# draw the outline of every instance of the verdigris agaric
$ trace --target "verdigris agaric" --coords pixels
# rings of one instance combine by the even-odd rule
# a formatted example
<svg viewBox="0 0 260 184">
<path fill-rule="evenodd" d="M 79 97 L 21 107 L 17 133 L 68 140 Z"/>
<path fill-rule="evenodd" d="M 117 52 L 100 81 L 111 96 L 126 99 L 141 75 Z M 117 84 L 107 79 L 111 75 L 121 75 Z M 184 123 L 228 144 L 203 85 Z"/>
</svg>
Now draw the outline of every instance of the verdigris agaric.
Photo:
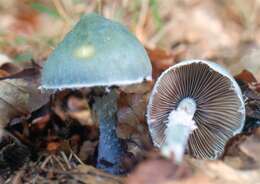
<svg viewBox="0 0 260 184">
<path fill-rule="evenodd" d="M 89 88 L 102 87 L 103 89 L 114 86 L 122 86 L 138 83 L 151 79 L 151 64 L 145 50 L 138 40 L 122 25 L 96 14 L 89 14 L 82 17 L 72 30 L 66 35 L 64 39 L 56 48 L 49 57 L 43 68 L 42 74 L 41 87 L 48 90 L 76 89 L 88 87 Z M 120 158 L 124 152 L 121 141 L 116 134 L 117 118 L 116 120 L 117 104 L 117 92 L 115 88 L 111 88 L 108 90 L 104 90 L 103 95 L 96 98 L 93 106 L 98 118 L 100 130 L 100 134 L 98 152 L 97 167 L 114 174 L 121 174 L 123 171 L 120 167 Z"/>
<path fill-rule="evenodd" d="M 243 127 L 245 119 L 245 107 L 240 88 L 229 72 L 218 64 L 212 62 L 200 60 L 185 61 L 171 67 L 161 74 L 156 82 L 149 100 L 147 116 L 150 131 L 154 144 L 159 147 L 164 155 L 169 156 L 173 154 L 176 161 L 180 162 L 186 148 L 189 154 L 196 158 L 205 159 L 215 159 L 220 157 L 223 153 L 225 144 L 231 137 L 240 132 Z"/>
</svg>

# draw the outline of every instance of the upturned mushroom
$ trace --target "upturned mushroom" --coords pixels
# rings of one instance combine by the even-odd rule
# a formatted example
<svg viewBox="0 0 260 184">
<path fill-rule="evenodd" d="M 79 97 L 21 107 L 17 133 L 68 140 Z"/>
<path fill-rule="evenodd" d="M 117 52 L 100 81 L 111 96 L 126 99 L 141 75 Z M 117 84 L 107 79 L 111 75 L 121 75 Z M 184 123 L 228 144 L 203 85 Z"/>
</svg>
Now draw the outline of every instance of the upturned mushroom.
<svg viewBox="0 0 260 184">
<path fill-rule="evenodd" d="M 151 64 L 144 48 L 140 43 L 125 27 L 120 24 L 105 18 L 96 14 L 90 14 L 82 17 L 72 30 L 57 47 L 48 58 L 47 62 L 44 65 L 42 75 L 42 83 L 41 88 L 49 90 L 75 89 L 89 87 L 87 88 L 102 87 L 104 92 L 102 96 L 96 98 L 93 106 L 99 121 L 100 134 L 98 150 L 97 167 L 114 174 L 119 174 L 123 172 L 120 166 L 120 158 L 124 151 L 122 147 L 121 140 L 117 137 L 116 132 L 117 121 L 116 117 L 117 107 L 117 93 L 115 88 L 106 88 L 113 86 L 124 86 L 141 82 L 151 79 Z"/>
<path fill-rule="evenodd" d="M 226 69 L 215 63 L 207 61 L 197 60 L 191 60 L 182 62 L 171 67 L 164 71 L 158 79 L 152 91 L 149 101 L 147 112 L 147 119 L 151 136 L 155 145 L 161 149 L 161 153 L 171 158 L 172 154 L 177 162 L 181 162 L 185 149 L 191 155 L 196 158 L 203 159 L 218 159 L 222 154 L 226 143 L 231 137 L 240 132 L 243 127 L 245 119 L 245 107 L 240 88 L 234 79 Z"/>
</svg>

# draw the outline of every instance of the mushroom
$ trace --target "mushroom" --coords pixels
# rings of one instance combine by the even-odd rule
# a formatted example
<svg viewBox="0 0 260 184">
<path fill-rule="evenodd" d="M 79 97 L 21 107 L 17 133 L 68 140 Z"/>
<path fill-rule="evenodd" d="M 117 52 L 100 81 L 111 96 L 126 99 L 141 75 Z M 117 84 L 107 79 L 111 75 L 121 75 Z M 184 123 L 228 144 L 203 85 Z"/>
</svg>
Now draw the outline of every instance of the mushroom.
<svg viewBox="0 0 260 184">
<path fill-rule="evenodd" d="M 42 73 L 42 83 L 41 88 L 49 90 L 75 89 L 86 87 L 97 89 L 103 89 L 102 95 L 96 98 L 93 106 L 99 122 L 100 134 L 98 150 L 97 167 L 114 174 L 119 174 L 123 172 L 120 166 L 120 158 L 124 152 L 121 141 L 116 134 L 116 125 L 117 121 L 116 117 L 117 107 L 117 92 L 115 88 L 107 88 L 113 86 L 126 86 L 132 84 L 140 83 L 146 80 L 151 80 L 151 64 L 144 48 L 140 43 L 125 27 L 118 23 L 114 22 L 96 14 L 89 14 L 82 17 L 72 30 L 57 47 L 48 58 L 44 65 Z"/>
<path fill-rule="evenodd" d="M 240 132 L 243 127 L 245 119 L 245 107 L 240 88 L 234 79 L 226 69 L 215 63 L 207 61 L 197 60 L 191 60 L 182 62 L 171 67 L 162 73 L 156 82 L 150 97 L 147 109 L 147 118 L 149 129 L 154 145 L 160 148 L 163 155 L 170 157 L 173 155 L 177 163 L 181 161 L 186 148 L 189 154 L 196 158 L 203 159 L 216 159 L 220 157 L 224 150 L 224 146 L 231 137 Z"/>
</svg>

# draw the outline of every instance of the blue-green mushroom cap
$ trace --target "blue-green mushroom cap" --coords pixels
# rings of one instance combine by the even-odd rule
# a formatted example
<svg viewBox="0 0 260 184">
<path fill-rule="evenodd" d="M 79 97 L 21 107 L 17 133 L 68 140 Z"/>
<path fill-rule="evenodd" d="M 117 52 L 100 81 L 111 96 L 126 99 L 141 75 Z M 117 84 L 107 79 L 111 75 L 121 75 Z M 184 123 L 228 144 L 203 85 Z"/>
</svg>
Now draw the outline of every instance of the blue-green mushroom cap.
<svg viewBox="0 0 260 184">
<path fill-rule="evenodd" d="M 124 85 L 140 83 L 144 80 L 151 80 L 151 64 L 144 48 L 134 35 L 129 32 L 123 25 L 105 18 L 96 14 L 89 14 L 82 17 L 72 30 L 72 31 L 67 34 L 64 39 L 56 48 L 48 58 L 43 67 L 41 84 L 41 88 L 46 89 L 54 89 L 75 88 L 101 86 Z"/>
</svg>

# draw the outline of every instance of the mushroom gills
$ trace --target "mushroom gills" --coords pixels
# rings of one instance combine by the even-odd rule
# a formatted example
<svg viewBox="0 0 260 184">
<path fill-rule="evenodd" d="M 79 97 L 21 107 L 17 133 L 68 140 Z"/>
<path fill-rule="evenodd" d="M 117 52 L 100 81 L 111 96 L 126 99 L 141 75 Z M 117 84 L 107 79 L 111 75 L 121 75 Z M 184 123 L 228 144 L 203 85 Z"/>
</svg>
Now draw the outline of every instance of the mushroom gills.
<svg viewBox="0 0 260 184">
<path fill-rule="evenodd" d="M 160 148 L 165 155 L 177 154 L 177 159 L 181 160 L 183 154 L 186 148 L 188 154 L 198 159 L 217 159 L 224 153 L 224 149 L 226 144 L 229 139 L 242 130 L 245 120 L 245 107 L 241 91 L 233 76 L 224 68 L 212 62 L 200 60 L 188 60 L 175 65 L 163 72 L 156 82 L 152 91 L 147 108 L 147 120 L 150 132 L 154 145 Z M 199 128 L 193 129 L 197 126 Z"/>
</svg>

